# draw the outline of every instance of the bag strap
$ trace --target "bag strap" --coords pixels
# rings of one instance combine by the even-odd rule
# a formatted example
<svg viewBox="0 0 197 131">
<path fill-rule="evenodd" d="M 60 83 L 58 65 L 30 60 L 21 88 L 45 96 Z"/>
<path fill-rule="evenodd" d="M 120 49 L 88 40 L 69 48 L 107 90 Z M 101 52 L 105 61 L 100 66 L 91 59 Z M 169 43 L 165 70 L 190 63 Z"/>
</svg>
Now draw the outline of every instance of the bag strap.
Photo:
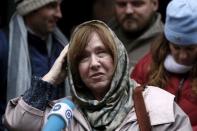
<svg viewBox="0 0 197 131">
<path fill-rule="evenodd" d="M 139 86 L 135 88 L 134 91 L 133 95 L 134 103 L 135 110 L 137 118 L 138 123 L 139 125 L 140 131 L 151 131 L 151 126 L 149 116 L 147 111 L 146 110 L 145 104 L 142 93 L 144 89 L 145 86 Z"/>
</svg>

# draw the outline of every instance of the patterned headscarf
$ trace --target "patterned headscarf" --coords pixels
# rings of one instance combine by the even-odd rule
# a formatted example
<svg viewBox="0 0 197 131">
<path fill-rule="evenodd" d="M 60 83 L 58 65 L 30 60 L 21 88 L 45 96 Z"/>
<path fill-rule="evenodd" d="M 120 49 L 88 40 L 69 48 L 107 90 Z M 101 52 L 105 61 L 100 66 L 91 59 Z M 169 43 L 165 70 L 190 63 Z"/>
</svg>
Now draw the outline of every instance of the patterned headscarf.
<svg viewBox="0 0 197 131">
<path fill-rule="evenodd" d="M 132 82 L 131 81 L 129 77 L 129 72 L 128 59 L 127 52 L 120 40 L 117 37 L 109 27 L 104 23 L 100 21 L 96 20 L 92 20 L 84 23 L 78 26 L 75 30 L 75 32 L 87 25 L 95 24 L 99 24 L 105 27 L 111 34 L 114 39 L 116 48 L 117 48 L 117 51 L 115 52 L 117 56 L 117 61 L 115 70 L 110 87 L 110 89 L 106 94 L 101 101 L 96 100 L 94 99 L 90 99 L 90 95 L 82 89 L 76 88 L 76 83 L 72 72 L 70 63 L 68 63 L 69 83 L 71 87 L 71 91 L 76 101 L 79 105 L 80 106 L 82 111 L 87 118 L 93 130 L 113 131 L 114 130 L 121 124 L 126 116 L 133 106 L 132 93 L 132 87 L 136 87 L 135 86 L 136 83 Z M 72 43 L 72 41 L 70 41 L 70 46 Z M 81 88 L 85 88 L 87 87 L 83 87 Z M 83 86 L 83 84 L 80 85 Z"/>
</svg>

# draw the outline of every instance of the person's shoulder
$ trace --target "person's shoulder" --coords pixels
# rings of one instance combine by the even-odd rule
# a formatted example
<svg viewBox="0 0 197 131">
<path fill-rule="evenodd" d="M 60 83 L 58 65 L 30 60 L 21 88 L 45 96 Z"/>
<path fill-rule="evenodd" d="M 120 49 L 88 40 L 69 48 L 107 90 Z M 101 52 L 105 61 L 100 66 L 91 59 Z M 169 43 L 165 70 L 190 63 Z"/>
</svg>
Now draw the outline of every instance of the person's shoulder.
<svg viewBox="0 0 197 131">
<path fill-rule="evenodd" d="M 149 99 L 155 98 L 153 97 L 161 98 L 173 98 L 170 100 L 174 100 L 174 97 L 176 97 L 172 94 L 168 92 L 161 88 L 154 86 L 146 86 L 146 87 L 143 93 L 145 93 L 143 94 L 147 96 L 151 98 Z M 166 100 L 162 101 L 165 102 Z M 167 100 L 168 101 L 170 99 Z"/>
<path fill-rule="evenodd" d="M 157 125 L 161 124 L 170 123 L 175 121 L 174 110 L 174 105 L 173 107 L 174 101 L 174 95 L 160 88 L 152 86 L 147 86 L 147 87 L 143 93 L 144 98 L 146 107 L 150 117 L 151 125 Z"/>
<path fill-rule="evenodd" d="M 142 84 L 142 83 L 146 83 L 148 75 L 148 74 L 152 60 L 151 54 L 149 51 L 148 53 L 144 55 L 145 56 L 141 58 L 137 63 L 131 70 L 130 77 L 134 79 L 138 82 Z"/>
<path fill-rule="evenodd" d="M 192 131 L 190 122 L 189 118 L 183 111 L 174 101 L 174 95 L 160 88 L 152 86 L 147 86 L 147 87 L 143 93 L 145 101 L 145 106 L 146 104 L 147 111 L 149 114 L 150 121 L 152 126 L 157 126 L 158 130 L 160 127 L 167 130 L 172 130 L 172 131 L 176 130 L 185 131 Z"/>
<path fill-rule="evenodd" d="M 152 61 L 152 58 L 150 50 L 149 52 L 148 52 L 139 60 L 135 66 L 136 68 L 139 67 L 145 69 L 143 68 L 147 68 L 147 65 L 150 65 Z"/>
</svg>

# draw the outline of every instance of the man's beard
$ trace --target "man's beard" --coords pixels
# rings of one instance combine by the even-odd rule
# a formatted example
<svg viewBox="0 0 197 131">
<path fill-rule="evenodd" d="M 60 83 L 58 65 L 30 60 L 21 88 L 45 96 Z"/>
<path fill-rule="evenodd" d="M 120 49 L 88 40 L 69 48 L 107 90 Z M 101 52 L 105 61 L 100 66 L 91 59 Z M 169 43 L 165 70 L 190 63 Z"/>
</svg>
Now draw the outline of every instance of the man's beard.
<svg viewBox="0 0 197 131">
<path fill-rule="evenodd" d="M 135 21 L 137 26 L 134 28 L 130 29 L 126 29 L 123 27 L 121 27 L 125 30 L 122 30 L 123 32 L 126 36 L 127 37 L 131 38 L 135 38 L 141 36 L 150 26 L 153 20 L 153 19 L 148 20 L 146 24 L 143 26 L 138 25 L 138 23 L 136 22 L 138 22 L 133 16 L 129 15 L 127 15 L 123 20 L 123 22 L 127 20 L 127 19 L 132 20 L 133 20 L 134 23 Z"/>
</svg>

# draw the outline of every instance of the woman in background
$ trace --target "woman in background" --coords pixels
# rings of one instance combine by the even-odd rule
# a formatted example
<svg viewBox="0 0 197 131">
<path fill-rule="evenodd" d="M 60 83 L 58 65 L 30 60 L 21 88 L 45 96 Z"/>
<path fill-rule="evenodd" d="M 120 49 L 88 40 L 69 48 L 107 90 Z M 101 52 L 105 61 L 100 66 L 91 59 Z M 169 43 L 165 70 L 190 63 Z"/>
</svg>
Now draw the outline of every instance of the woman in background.
<svg viewBox="0 0 197 131">
<path fill-rule="evenodd" d="M 152 47 L 151 52 L 144 57 L 139 62 L 135 67 L 131 75 L 131 78 L 135 79 L 138 83 L 143 84 L 147 84 L 157 86 L 162 88 L 171 93 L 175 95 L 175 100 L 178 104 L 189 117 L 193 128 L 193 131 L 197 131 L 197 69 L 197 21 L 196 23 L 197 15 L 197 2 L 194 0 L 172 0 L 169 4 L 167 8 L 167 12 L 164 33 L 157 42 L 153 44 Z"/>
</svg>

